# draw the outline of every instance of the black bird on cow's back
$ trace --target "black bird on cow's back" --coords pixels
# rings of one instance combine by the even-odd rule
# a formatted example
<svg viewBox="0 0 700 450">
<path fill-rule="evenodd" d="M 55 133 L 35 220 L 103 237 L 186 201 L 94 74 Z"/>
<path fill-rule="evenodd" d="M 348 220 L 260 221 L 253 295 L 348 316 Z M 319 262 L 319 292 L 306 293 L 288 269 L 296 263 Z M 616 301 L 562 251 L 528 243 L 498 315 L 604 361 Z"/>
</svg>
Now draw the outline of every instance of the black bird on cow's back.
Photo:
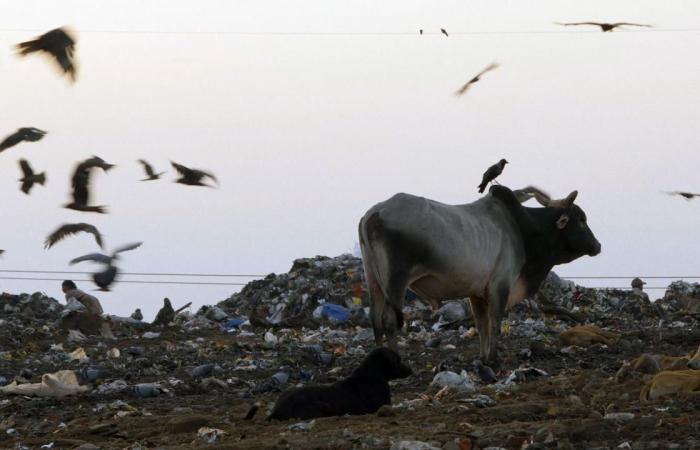
<svg viewBox="0 0 700 450">
<path fill-rule="evenodd" d="M 70 265 L 85 261 L 97 262 L 105 265 L 105 270 L 101 272 L 97 272 L 92 275 L 93 280 L 97 286 L 99 286 L 101 291 L 109 291 L 109 287 L 114 281 L 119 271 L 117 267 L 114 265 L 114 261 L 119 259 L 119 253 L 132 250 L 141 246 L 143 242 L 137 242 L 118 247 L 114 250 L 111 255 L 107 255 L 99 253 L 91 253 L 74 259 L 69 262 Z"/>
<path fill-rule="evenodd" d="M 695 198 L 696 197 L 700 197 L 700 193 L 695 193 L 680 191 L 675 191 L 671 192 L 666 192 L 666 194 L 671 195 L 678 195 L 683 197 L 687 200 L 691 200 Z"/>
<path fill-rule="evenodd" d="M 209 178 L 214 181 L 218 186 L 218 181 L 212 173 L 197 169 L 192 169 L 177 163 L 171 161 L 172 166 L 173 166 L 181 176 L 174 182 L 187 185 L 213 187 L 201 181 L 205 178 Z"/>
<path fill-rule="evenodd" d="M 158 180 L 166 172 L 155 173 L 154 169 L 153 168 L 148 162 L 143 159 L 139 159 L 138 162 L 142 165 L 147 176 L 147 178 L 140 180 L 143 181 L 147 181 Z"/>
<path fill-rule="evenodd" d="M 64 74 L 68 74 L 73 82 L 76 80 L 76 65 L 74 60 L 75 40 L 67 28 L 57 28 L 37 37 L 36 39 L 20 43 L 16 46 L 20 51 L 21 56 L 37 52 L 45 52 L 51 55 L 59 65 Z"/>
<path fill-rule="evenodd" d="M 31 167 L 28 161 L 24 159 L 20 159 L 19 164 L 23 174 L 23 177 L 18 181 L 22 181 L 21 189 L 25 194 L 29 194 L 30 191 L 34 184 L 37 183 L 41 185 L 45 185 L 46 179 L 46 172 L 35 173 Z"/>
<path fill-rule="evenodd" d="M 558 25 L 569 26 L 574 26 L 587 25 L 596 26 L 600 27 L 602 32 L 609 32 L 619 27 L 624 26 L 648 27 L 652 27 L 652 25 L 644 24 L 621 22 L 612 23 L 592 22 L 583 22 L 569 23 L 553 22 Z"/>
<path fill-rule="evenodd" d="M 477 187 L 479 188 L 478 192 L 483 193 L 487 185 L 492 182 L 495 182 L 495 180 L 502 172 L 505 166 L 509 162 L 505 159 L 501 159 L 499 162 L 489 167 L 483 175 L 481 184 Z"/>
<path fill-rule="evenodd" d="M 89 233 L 93 235 L 97 244 L 102 248 L 104 248 L 102 236 L 96 227 L 90 224 L 84 223 L 73 223 L 69 224 L 64 224 L 54 231 L 46 238 L 44 248 L 49 250 L 54 244 L 68 236 L 81 232 Z"/>
<path fill-rule="evenodd" d="M 460 96 L 464 94 L 469 88 L 472 84 L 478 82 L 481 76 L 488 72 L 493 70 L 499 67 L 499 65 L 496 61 L 487 66 L 475 76 L 468 81 L 457 91 L 455 93 L 456 96 Z"/>
<path fill-rule="evenodd" d="M 31 142 L 36 142 L 42 139 L 47 133 L 47 132 L 34 127 L 24 127 L 18 129 L 18 130 L 4 139 L 0 144 L 0 152 L 12 147 L 24 141 Z"/>
<path fill-rule="evenodd" d="M 90 196 L 89 189 L 91 171 L 95 168 L 101 168 L 106 172 L 115 166 L 106 162 L 101 158 L 94 156 L 78 164 L 72 177 L 71 181 L 71 185 L 73 189 L 72 195 L 73 201 L 63 207 L 70 209 L 87 212 L 106 213 L 105 206 L 88 206 Z"/>
</svg>

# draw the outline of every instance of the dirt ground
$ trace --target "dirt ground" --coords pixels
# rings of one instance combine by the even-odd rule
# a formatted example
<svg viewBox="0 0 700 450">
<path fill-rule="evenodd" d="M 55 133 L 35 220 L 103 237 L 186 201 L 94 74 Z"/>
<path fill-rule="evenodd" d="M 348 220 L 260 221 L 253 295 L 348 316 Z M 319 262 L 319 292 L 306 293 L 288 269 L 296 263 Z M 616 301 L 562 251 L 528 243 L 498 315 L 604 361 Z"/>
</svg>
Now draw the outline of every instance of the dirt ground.
<svg viewBox="0 0 700 450">
<path fill-rule="evenodd" d="M 323 341 L 324 350 L 339 353 L 331 365 L 324 365 L 304 349 L 303 338 L 313 331 L 275 331 L 282 341 L 273 348 L 263 340 L 265 329 L 256 329 L 251 337 L 215 330 L 186 331 L 179 328 L 163 332 L 159 338 L 150 340 L 137 337 L 113 340 L 92 338 L 79 344 L 65 343 L 65 348 L 84 347 L 93 363 L 110 368 L 105 383 L 120 377 L 130 384 L 156 380 L 169 387 L 167 393 L 145 399 L 128 392 L 99 393 L 95 390 L 63 400 L 0 395 L 0 448 L 70 448 L 91 448 L 86 443 L 102 448 L 339 449 L 364 448 L 400 448 L 401 441 L 423 441 L 439 448 L 456 449 L 499 447 L 508 449 L 535 448 L 584 448 L 681 449 L 700 448 L 700 397 L 672 398 L 640 405 L 639 393 L 645 379 L 640 375 L 620 384 L 613 379 L 622 362 L 646 352 L 681 355 L 699 347 L 700 330 L 684 328 L 653 328 L 611 319 L 596 325 L 622 333 L 622 338 L 610 347 L 599 345 L 562 354 L 553 332 L 544 339 L 550 343 L 542 353 L 525 361 L 521 351 L 530 347 L 530 339 L 504 333 L 500 342 L 503 364 L 499 379 L 525 362 L 547 372 L 551 376 L 501 388 L 480 383 L 476 393 L 451 392 L 438 401 L 420 400 L 422 394 L 434 394 L 438 389 L 430 386 L 436 365 L 460 373 L 478 356 L 478 336 L 467 337 L 457 330 L 437 332 L 443 342 L 436 348 L 426 347 L 425 333 L 406 333 L 401 352 L 415 372 L 410 378 L 392 382 L 394 408 L 385 408 L 375 415 L 316 419 L 309 431 L 289 429 L 297 421 L 267 422 L 264 415 L 280 392 L 265 387 L 265 382 L 282 366 L 292 367 L 291 384 L 298 382 L 296 373 L 313 373 L 313 383 L 331 382 L 348 374 L 363 357 L 350 349 L 373 347 L 367 330 L 348 328 L 335 338 L 331 332 Z M 29 336 L 2 355 L 0 373 L 16 373 L 30 361 L 38 374 L 58 369 L 45 355 L 49 346 L 66 337 Z M 203 363 L 218 363 L 222 370 L 214 374 L 222 386 L 192 378 L 190 368 Z M 211 444 L 196 433 L 204 425 L 226 432 Z M 482 393 L 496 401 L 494 406 L 480 407 L 463 401 Z M 252 422 L 242 419 L 255 400 L 264 404 Z M 123 355 L 114 362 L 103 355 L 115 346 Z M 616 412 L 632 413 L 634 417 L 615 420 L 603 416 Z M 145 356 L 128 356 L 131 346 L 145 346 Z M 78 361 L 59 367 L 80 369 Z"/>
</svg>

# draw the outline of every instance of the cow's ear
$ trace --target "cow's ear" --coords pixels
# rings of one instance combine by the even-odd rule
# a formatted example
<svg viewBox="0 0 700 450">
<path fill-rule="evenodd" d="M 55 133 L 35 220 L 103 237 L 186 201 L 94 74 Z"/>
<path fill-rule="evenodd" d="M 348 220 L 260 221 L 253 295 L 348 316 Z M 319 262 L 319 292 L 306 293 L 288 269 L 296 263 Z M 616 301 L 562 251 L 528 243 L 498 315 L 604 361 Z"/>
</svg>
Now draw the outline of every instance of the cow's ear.
<svg viewBox="0 0 700 450">
<path fill-rule="evenodd" d="M 569 221 L 569 216 L 566 214 L 562 214 L 559 218 L 556 223 L 557 228 L 561 230 L 562 229 L 564 229 L 567 225 Z"/>
</svg>

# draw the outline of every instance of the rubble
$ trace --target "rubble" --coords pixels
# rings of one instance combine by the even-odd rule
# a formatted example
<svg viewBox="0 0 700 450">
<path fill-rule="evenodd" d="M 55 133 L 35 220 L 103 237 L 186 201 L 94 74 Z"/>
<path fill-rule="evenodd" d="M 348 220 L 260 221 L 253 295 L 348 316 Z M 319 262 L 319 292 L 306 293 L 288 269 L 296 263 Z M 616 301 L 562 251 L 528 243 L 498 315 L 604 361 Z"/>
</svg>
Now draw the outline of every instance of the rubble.
<svg viewBox="0 0 700 450">
<path fill-rule="evenodd" d="M 549 274 L 539 293 L 515 306 L 507 315 L 499 340 L 502 372 L 483 373 L 486 382 L 473 383 L 478 373 L 479 341 L 467 299 L 444 302 L 436 312 L 409 292 L 404 304 L 406 327 L 398 337 L 399 351 L 415 372 L 412 377 L 391 382 L 393 404 L 372 415 L 319 419 L 313 422 L 267 422 L 262 411 L 249 422 L 243 419 L 253 403 L 271 406 L 285 388 L 332 382 L 345 378 L 374 346 L 361 260 L 346 254 L 335 258 L 315 257 L 295 261 L 290 272 L 259 279 L 217 305 L 205 306 L 194 313 L 171 311 L 155 326 L 134 318 L 109 316 L 113 338 L 105 337 L 98 328 L 62 328 L 57 325 L 67 308 L 44 294 L 0 295 L 0 388 L 32 389 L 48 376 L 64 370 L 75 378 L 76 395 L 54 398 L 0 393 L 0 448 L 35 448 L 52 443 L 55 448 L 168 448 L 186 446 L 237 448 L 388 448 L 395 444 L 457 449 L 472 448 L 556 448 L 614 448 L 628 442 L 632 448 L 692 448 L 698 444 L 691 424 L 699 419 L 697 398 L 681 389 L 667 395 L 652 386 L 648 405 L 639 401 L 647 377 L 662 375 L 661 366 L 640 364 L 656 355 L 685 355 L 698 349 L 700 330 L 693 306 L 700 298 L 699 285 L 674 281 L 661 299 L 652 302 L 644 291 L 589 289 Z M 560 342 L 561 334 L 580 326 L 592 326 L 616 336 L 608 342 Z M 631 368 L 615 376 L 628 360 Z M 163 433 L 163 426 L 179 430 Z"/>
</svg>

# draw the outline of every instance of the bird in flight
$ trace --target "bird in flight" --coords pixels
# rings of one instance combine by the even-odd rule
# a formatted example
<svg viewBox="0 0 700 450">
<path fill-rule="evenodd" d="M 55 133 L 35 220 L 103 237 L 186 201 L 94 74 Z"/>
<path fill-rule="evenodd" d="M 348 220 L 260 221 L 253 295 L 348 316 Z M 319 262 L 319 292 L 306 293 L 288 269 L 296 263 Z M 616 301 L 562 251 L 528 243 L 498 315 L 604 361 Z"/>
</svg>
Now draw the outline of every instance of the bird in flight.
<svg viewBox="0 0 700 450">
<path fill-rule="evenodd" d="M 153 168 L 148 162 L 143 159 L 139 159 L 138 162 L 143 165 L 143 167 L 147 176 L 147 178 L 140 180 L 142 181 L 146 181 L 157 180 L 166 172 L 161 172 L 156 174 Z"/>
<path fill-rule="evenodd" d="M 443 34 L 447 37 L 449 36 L 448 32 L 443 28 L 440 29 L 440 30 L 442 34 Z"/>
<path fill-rule="evenodd" d="M 63 207 L 79 211 L 102 213 L 106 213 L 105 206 L 88 206 L 90 194 L 89 191 L 90 176 L 92 168 L 101 168 L 106 172 L 115 166 L 107 163 L 102 159 L 94 155 L 93 157 L 81 162 L 76 168 L 71 180 L 73 201 Z"/>
<path fill-rule="evenodd" d="M 45 136 L 47 132 L 33 127 L 24 127 L 19 129 L 14 133 L 6 137 L 0 144 L 0 152 L 1 152 L 24 141 L 33 142 L 39 141 Z"/>
<path fill-rule="evenodd" d="M 119 259 L 119 253 L 132 250 L 141 246 L 143 242 L 137 242 L 118 247 L 114 250 L 111 255 L 107 255 L 99 253 L 91 253 L 74 259 L 69 262 L 70 265 L 85 261 L 97 262 L 105 265 L 105 270 L 101 272 L 97 272 L 92 275 L 93 280 L 98 287 L 103 291 L 109 291 L 109 287 L 114 281 L 119 270 L 114 264 L 115 260 Z"/>
<path fill-rule="evenodd" d="M 74 59 L 75 39 L 67 29 L 63 28 L 57 28 L 37 37 L 36 39 L 20 43 L 16 46 L 20 51 L 21 56 L 36 52 L 45 52 L 51 55 L 62 69 L 64 74 L 68 74 L 73 82 L 76 80 L 76 67 Z"/>
<path fill-rule="evenodd" d="M 456 96 L 460 96 L 464 94 L 469 88 L 472 84 L 478 82 L 481 76 L 488 72 L 493 70 L 499 67 L 499 63 L 493 62 L 487 66 L 475 76 L 468 81 L 457 91 L 455 93 Z"/>
<path fill-rule="evenodd" d="M 175 181 L 177 183 L 195 186 L 202 186 L 213 187 L 201 181 L 205 178 L 209 178 L 218 184 L 218 181 L 213 174 L 197 169 L 192 169 L 177 163 L 171 161 L 172 166 L 175 168 L 180 175 L 180 178 Z"/>
<path fill-rule="evenodd" d="M 622 22 L 612 23 L 590 22 L 565 23 L 555 22 L 555 24 L 566 26 L 571 26 L 588 25 L 597 26 L 601 28 L 602 32 L 608 32 L 612 31 L 616 28 L 623 26 L 649 27 L 653 25 Z"/>
<path fill-rule="evenodd" d="M 26 194 L 28 194 L 35 183 L 41 184 L 42 186 L 45 185 L 46 179 L 46 172 L 36 174 L 31 167 L 28 161 L 24 159 L 20 159 L 19 162 L 20 167 L 23 173 L 23 177 L 18 181 L 22 181 L 21 190 Z"/>
<path fill-rule="evenodd" d="M 679 195 L 683 197 L 687 200 L 691 200 L 695 197 L 700 197 L 700 193 L 694 193 L 678 191 L 674 191 L 672 192 L 666 192 L 666 194 L 671 195 Z"/>
<path fill-rule="evenodd" d="M 51 248 L 54 244 L 68 236 L 81 232 L 89 233 L 93 235 L 97 244 L 102 248 L 104 248 L 103 243 L 102 236 L 96 227 L 90 224 L 84 223 L 73 223 L 71 224 L 63 224 L 46 238 L 44 248 L 47 249 Z"/>
<path fill-rule="evenodd" d="M 495 182 L 495 178 L 497 178 L 502 172 L 505 166 L 509 162 L 505 159 L 501 159 L 499 162 L 491 166 L 487 169 L 483 175 L 481 184 L 477 187 L 479 188 L 478 192 L 483 193 L 487 185 L 491 182 Z"/>
</svg>

